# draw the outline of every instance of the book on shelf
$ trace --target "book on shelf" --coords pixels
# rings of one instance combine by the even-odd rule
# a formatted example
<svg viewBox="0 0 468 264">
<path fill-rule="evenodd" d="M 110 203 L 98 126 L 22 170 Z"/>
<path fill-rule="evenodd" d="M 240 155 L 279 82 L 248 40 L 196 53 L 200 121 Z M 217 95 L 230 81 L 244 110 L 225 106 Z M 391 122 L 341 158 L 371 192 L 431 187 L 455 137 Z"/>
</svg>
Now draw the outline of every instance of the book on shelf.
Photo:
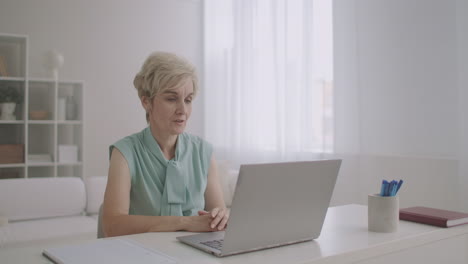
<svg viewBox="0 0 468 264">
<path fill-rule="evenodd" d="M 442 227 L 449 227 L 461 225 L 468 223 L 468 213 L 446 210 L 434 208 L 418 206 L 419 207 L 412 207 L 400 209 L 399 215 L 401 220 L 411 221 L 420 223 Z"/>
<path fill-rule="evenodd" d="M 24 163 L 24 153 L 25 145 L 23 144 L 0 144 L 0 164 Z"/>
</svg>

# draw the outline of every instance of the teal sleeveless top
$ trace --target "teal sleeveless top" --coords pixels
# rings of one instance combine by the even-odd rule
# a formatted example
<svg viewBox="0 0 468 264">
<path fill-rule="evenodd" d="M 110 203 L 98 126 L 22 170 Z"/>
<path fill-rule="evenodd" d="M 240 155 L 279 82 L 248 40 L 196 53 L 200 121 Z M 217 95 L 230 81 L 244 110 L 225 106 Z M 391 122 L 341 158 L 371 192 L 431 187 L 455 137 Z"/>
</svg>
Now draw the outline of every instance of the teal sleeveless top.
<svg viewBox="0 0 468 264">
<path fill-rule="evenodd" d="M 205 206 L 204 194 L 207 183 L 207 178 L 212 152 L 212 146 L 207 142 L 196 136 L 185 133 L 178 135 L 174 159 L 169 160 L 165 158 L 157 142 L 154 138 L 149 126 L 140 132 L 126 137 L 110 146 L 110 154 L 114 147 L 120 151 L 127 161 L 131 177 L 130 206 L 129 215 L 166 216 L 184 216 L 197 215 L 199 210 L 203 210 Z"/>
</svg>

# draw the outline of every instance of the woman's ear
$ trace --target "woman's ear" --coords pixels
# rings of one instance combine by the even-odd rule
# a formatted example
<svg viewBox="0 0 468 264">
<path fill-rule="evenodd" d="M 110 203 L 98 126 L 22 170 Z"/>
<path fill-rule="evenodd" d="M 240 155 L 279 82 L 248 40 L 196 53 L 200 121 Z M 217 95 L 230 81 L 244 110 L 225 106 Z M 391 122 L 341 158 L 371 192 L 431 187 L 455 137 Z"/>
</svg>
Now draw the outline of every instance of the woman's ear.
<svg viewBox="0 0 468 264">
<path fill-rule="evenodd" d="M 143 96 L 140 98 L 141 102 L 141 103 L 143 107 L 147 113 L 150 112 L 151 108 L 151 101 L 147 96 Z"/>
</svg>

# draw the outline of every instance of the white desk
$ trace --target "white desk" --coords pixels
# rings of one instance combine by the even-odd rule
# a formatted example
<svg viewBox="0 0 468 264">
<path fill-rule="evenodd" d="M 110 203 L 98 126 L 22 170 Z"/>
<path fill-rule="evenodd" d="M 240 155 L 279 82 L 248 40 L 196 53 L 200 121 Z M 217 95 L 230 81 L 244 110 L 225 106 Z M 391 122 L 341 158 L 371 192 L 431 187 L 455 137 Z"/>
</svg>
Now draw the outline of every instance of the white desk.
<svg viewBox="0 0 468 264">
<path fill-rule="evenodd" d="M 367 231 L 367 207 L 359 205 L 348 205 L 330 208 L 320 237 L 314 241 L 222 258 L 218 258 L 180 243 L 174 237 L 186 234 L 181 232 L 171 233 L 150 233 L 126 236 L 150 248 L 154 248 L 175 258 L 181 263 L 291 263 L 361 263 L 365 264 L 424 263 L 468 263 L 468 225 L 450 228 L 446 229 L 404 221 L 400 221 L 400 230 L 395 233 L 373 233 Z M 0 249 L 0 263 L 50 263 L 41 254 L 43 248 L 60 245 L 63 241 L 54 242 L 20 248 L 8 248 Z M 73 241 L 74 245 L 85 241 Z"/>
</svg>

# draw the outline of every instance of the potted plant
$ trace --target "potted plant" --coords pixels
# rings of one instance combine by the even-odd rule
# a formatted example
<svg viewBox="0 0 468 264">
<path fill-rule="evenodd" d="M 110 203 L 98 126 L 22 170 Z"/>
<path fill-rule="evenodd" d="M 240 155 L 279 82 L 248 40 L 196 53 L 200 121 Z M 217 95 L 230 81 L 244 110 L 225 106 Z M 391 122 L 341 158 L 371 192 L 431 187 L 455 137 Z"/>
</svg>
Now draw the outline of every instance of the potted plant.
<svg viewBox="0 0 468 264">
<path fill-rule="evenodd" d="M 0 88 L 0 103 L 1 107 L 0 108 L 1 114 L 0 119 L 5 120 L 16 120 L 14 113 L 16 106 L 16 104 L 18 104 L 22 102 L 22 96 L 19 92 L 18 90 L 13 87 L 8 86 L 4 88 Z"/>
</svg>

